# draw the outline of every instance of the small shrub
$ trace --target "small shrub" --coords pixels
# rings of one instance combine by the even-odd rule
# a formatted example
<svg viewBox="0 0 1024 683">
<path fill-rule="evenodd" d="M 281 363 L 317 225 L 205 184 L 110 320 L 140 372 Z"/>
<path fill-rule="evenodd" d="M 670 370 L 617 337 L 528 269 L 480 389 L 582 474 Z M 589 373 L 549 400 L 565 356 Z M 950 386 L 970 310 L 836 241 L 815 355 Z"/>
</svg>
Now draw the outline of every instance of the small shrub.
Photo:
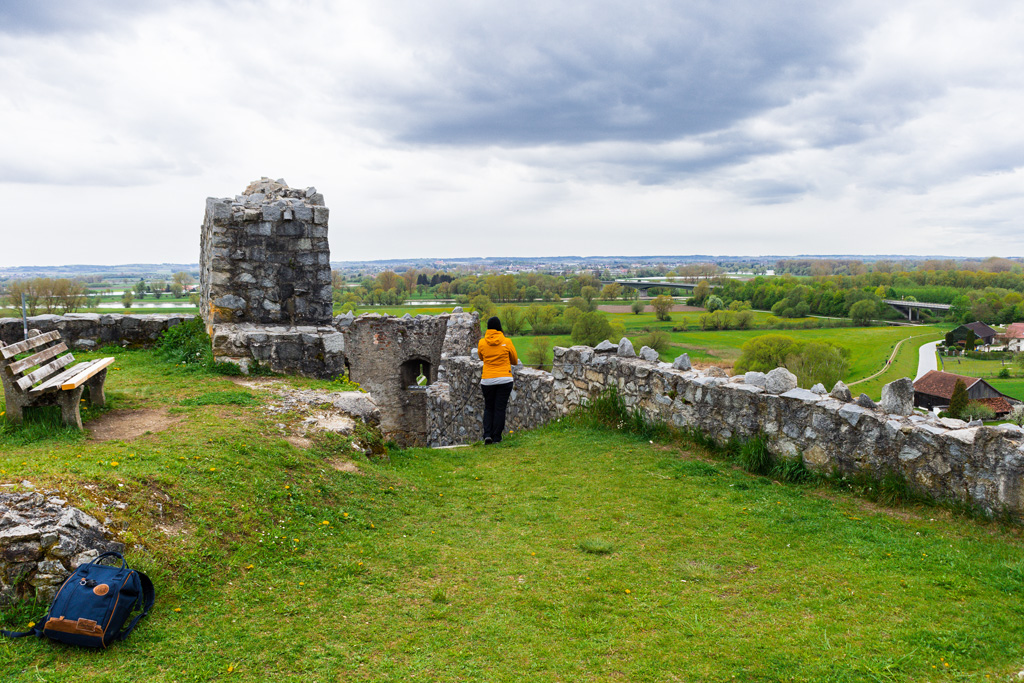
<svg viewBox="0 0 1024 683">
<path fill-rule="evenodd" d="M 742 468 L 753 474 L 768 474 L 773 468 L 773 458 L 767 446 L 767 440 L 762 436 L 757 436 L 742 443 L 739 450 L 738 460 Z"/>
<path fill-rule="evenodd" d="M 1000 370 L 998 374 L 998 378 L 1003 379 L 1009 379 L 1011 376 L 1009 369 L 1004 367 Z"/>
<path fill-rule="evenodd" d="M 670 335 L 662 329 L 654 329 L 638 338 L 638 343 L 644 346 L 647 346 L 661 353 L 669 347 L 671 340 Z"/>
<path fill-rule="evenodd" d="M 772 470 L 772 476 L 782 481 L 793 483 L 800 483 L 812 479 L 813 475 L 806 467 L 801 456 L 796 458 L 785 459 L 778 463 Z"/>
<path fill-rule="evenodd" d="M 590 538 L 579 543 L 579 547 L 583 552 L 591 554 L 602 555 L 611 554 L 614 550 L 614 545 L 610 542 L 600 538 Z"/>
<path fill-rule="evenodd" d="M 204 323 L 201 318 L 197 317 L 192 320 L 171 327 L 162 334 L 156 346 L 156 356 L 175 365 L 182 364 L 189 365 L 208 366 L 212 365 L 212 349 L 210 337 L 206 332 Z"/>
<path fill-rule="evenodd" d="M 966 407 L 961 414 L 961 419 L 968 420 L 991 420 L 995 418 L 995 413 L 993 409 L 977 401 L 969 401 Z"/>
</svg>

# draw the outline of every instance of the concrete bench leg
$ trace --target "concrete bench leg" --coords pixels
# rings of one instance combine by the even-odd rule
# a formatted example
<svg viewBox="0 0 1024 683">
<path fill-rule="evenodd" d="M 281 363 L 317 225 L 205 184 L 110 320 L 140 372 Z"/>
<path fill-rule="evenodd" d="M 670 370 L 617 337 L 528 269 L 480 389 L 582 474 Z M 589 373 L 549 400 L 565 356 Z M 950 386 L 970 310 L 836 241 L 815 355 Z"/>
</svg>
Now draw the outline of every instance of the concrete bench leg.
<svg viewBox="0 0 1024 683">
<path fill-rule="evenodd" d="M 98 407 L 103 407 L 106 403 L 104 390 L 104 386 L 107 370 L 105 368 L 85 383 L 89 390 L 89 400 L 92 405 Z"/>
<path fill-rule="evenodd" d="M 12 392 L 5 391 L 5 418 L 12 423 L 20 425 L 23 421 L 23 408 L 25 404 L 19 395 Z"/>
<path fill-rule="evenodd" d="M 60 391 L 57 399 L 61 409 L 62 421 L 65 425 L 76 427 L 79 431 L 83 429 L 80 413 L 80 401 L 85 387 L 83 385 L 71 390 Z"/>
</svg>

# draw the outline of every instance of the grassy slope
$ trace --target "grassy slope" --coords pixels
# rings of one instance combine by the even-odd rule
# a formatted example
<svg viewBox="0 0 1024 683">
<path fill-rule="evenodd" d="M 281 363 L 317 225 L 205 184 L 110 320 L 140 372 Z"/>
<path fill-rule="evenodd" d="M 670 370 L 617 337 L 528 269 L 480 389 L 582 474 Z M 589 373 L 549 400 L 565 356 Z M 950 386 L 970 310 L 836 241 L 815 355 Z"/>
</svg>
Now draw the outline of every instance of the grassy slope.
<svg viewBox="0 0 1024 683">
<path fill-rule="evenodd" d="M 365 474 L 339 472 L 326 463 L 338 450 L 298 450 L 282 440 L 273 425 L 283 418 L 239 405 L 181 407 L 184 398 L 240 391 L 226 380 L 155 363 L 148 352 L 121 352 L 107 387 L 114 407 L 168 407 L 184 420 L 174 428 L 127 443 L 97 443 L 50 429 L 0 430 L 0 482 L 31 479 L 102 515 L 104 497 L 130 504 L 108 513 L 125 526 L 131 561 L 157 580 L 158 608 L 131 638 L 102 654 L 25 640 L 0 642 L 0 668 L 11 680 L 78 681 L 268 680 L 485 681 L 715 680 L 914 681 L 1005 679 L 1020 668 L 1024 573 L 1020 532 L 956 518 L 932 507 L 889 514 L 842 493 L 773 483 L 671 446 L 654 445 L 621 433 L 569 429 L 564 424 L 510 437 L 501 447 L 395 452 L 389 461 L 358 461 Z M 582 552 L 586 542 L 613 546 L 608 556 Z M 29 614 L 7 614 L 4 624 L 23 626 Z M 155 524 L 181 528 L 186 532 L 166 535 Z"/>
</svg>

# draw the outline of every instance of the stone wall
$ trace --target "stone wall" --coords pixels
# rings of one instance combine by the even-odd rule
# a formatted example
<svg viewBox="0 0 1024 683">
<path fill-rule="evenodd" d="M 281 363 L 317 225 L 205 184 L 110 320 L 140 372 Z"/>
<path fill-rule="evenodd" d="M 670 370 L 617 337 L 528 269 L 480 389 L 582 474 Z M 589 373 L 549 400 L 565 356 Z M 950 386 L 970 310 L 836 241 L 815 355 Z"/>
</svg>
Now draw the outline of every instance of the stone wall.
<svg viewBox="0 0 1024 683">
<path fill-rule="evenodd" d="M 793 388 L 796 384 L 772 383 L 759 373 L 729 378 L 622 355 L 613 351 L 604 354 L 587 347 L 556 348 L 552 374 L 530 371 L 530 383 L 517 381 L 517 387 L 530 385 L 509 406 L 517 417 L 508 424 L 512 430 L 535 426 L 563 414 L 610 387 L 614 387 L 627 405 L 641 411 L 646 418 L 701 430 L 720 441 L 764 435 L 772 452 L 782 458 L 802 458 L 807 467 L 818 472 L 868 473 L 876 477 L 895 472 L 922 491 L 941 499 L 965 501 L 991 512 L 1005 511 L 1024 519 L 1024 430 L 1012 425 L 978 426 L 934 416 L 886 413 L 864 397 L 853 402 L 843 386 L 829 394 Z M 447 360 L 439 383 L 428 391 L 427 415 L 431 445 L 464 443 L 480 439 L 479 364 L 465 357 Z"/>
<path fill-rule="evenodd" d="M 439 367 L 449 355 L 467 355 L 479 339 L 479 320 L 477 315 L 460 312 L 435 316 L 421 315 L 414 317 L 407 315 L 401 318 L 377 314 L 365 314 L 353 319 L 342 318 L 334 323 L 345 333 L 345 359 L 350 378 L 372 394 L 382 413 L 381 428 L 385 435 L 402 445 L 424 445 L 427 441 L 426 389 L 416 386 L 416 379 L 422 373 L 430 384 L 437 380 Z"/>
<path fill-rule="evenodd" d="M 264 178 L 251 184 L 243 193 L 233 198 L 208 198 L 202 227 L 200 267 L 201 313 L 208 327 L 222 323 L 282 324 L 292 326 L 316 326 L 329 324 L 332 316 L 332 298 L 328 223 L 329 211 L 321 194 L 311 187 L 302 190 L 289 188 L 283 180 L 274 181 Z"/>
<path fill-rule="evenodd" d="M 256 361 L 277 373 L 292 374 L 324 379 L 334 378 L 345 372 L 345 343 L 343 334 L 333 327 L 298 326 L 294 328 L 282 326 L 261 326 L 249 324 L 220 324 L 213 327 L 212 338 L 214 360 L 237 363 L 245 373 L 249 372 L 251 362 Z"/>
<path fill-rule="evenodd" d="M 48 604 L 71 571 L 107 551 L 124 552 L 123 544 L 111 540 L 108 533 L 99 521 L 54 495 L 46 495 L 30 490 L 22 492 L 0 492 L 0 606 L 17 600 L 35 598 L 39 603 Z"/>
<path fill-rule="evenodd" d="M 441 368 L 441 381 L 427 387 L 427 442 L 433 446 L 444 446 L 476 441 L 482 439 L 483 396 L 479 385 L 483 362 L 466 357 L 454 357 L 444 361 Z M 558 405 L 554 379 L 550 373 L 521 366 L 513 367 L 514 389 L 506 412 L 506 432 L 534 428 L 554 419 L 561 414 Z"/>
<path fill-rule="evenodd" d="M 152 346 L 164 331 L 182 322 L 192 320 L 196 316 L 184 314 L 160 315 L 136 315 L 79 313 L 63 315 L 41 315 L 28 317 L 29 330 L 35 329 L 41 332 L 58 331 L 68 346 L 74 349 L 90 350 L 110 344 L 135 347 Z M 21 318 L 0 318 L 0 343 L 11 344 L 24 339 L 24 326 Z"/>
</svg>

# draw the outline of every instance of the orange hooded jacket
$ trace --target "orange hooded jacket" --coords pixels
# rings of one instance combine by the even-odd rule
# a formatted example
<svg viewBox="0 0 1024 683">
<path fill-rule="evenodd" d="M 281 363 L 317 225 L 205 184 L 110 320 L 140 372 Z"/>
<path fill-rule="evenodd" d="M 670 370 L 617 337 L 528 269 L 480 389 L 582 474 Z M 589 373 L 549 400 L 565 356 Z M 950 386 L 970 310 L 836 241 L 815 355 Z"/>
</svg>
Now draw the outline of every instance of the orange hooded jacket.
<svg viewBox="0 0 1024 683">
<path fill-rule="evenodd" d="M 482 379 L 502 377 L 512 377 L 511 366 L 518 364 L 517 352 L 511 341 L 503 335 L 502 331 L 488 329 L 484 337 L 478 343 L 478 351 L 480 359 L 484 362 Z"/>
</svg>

